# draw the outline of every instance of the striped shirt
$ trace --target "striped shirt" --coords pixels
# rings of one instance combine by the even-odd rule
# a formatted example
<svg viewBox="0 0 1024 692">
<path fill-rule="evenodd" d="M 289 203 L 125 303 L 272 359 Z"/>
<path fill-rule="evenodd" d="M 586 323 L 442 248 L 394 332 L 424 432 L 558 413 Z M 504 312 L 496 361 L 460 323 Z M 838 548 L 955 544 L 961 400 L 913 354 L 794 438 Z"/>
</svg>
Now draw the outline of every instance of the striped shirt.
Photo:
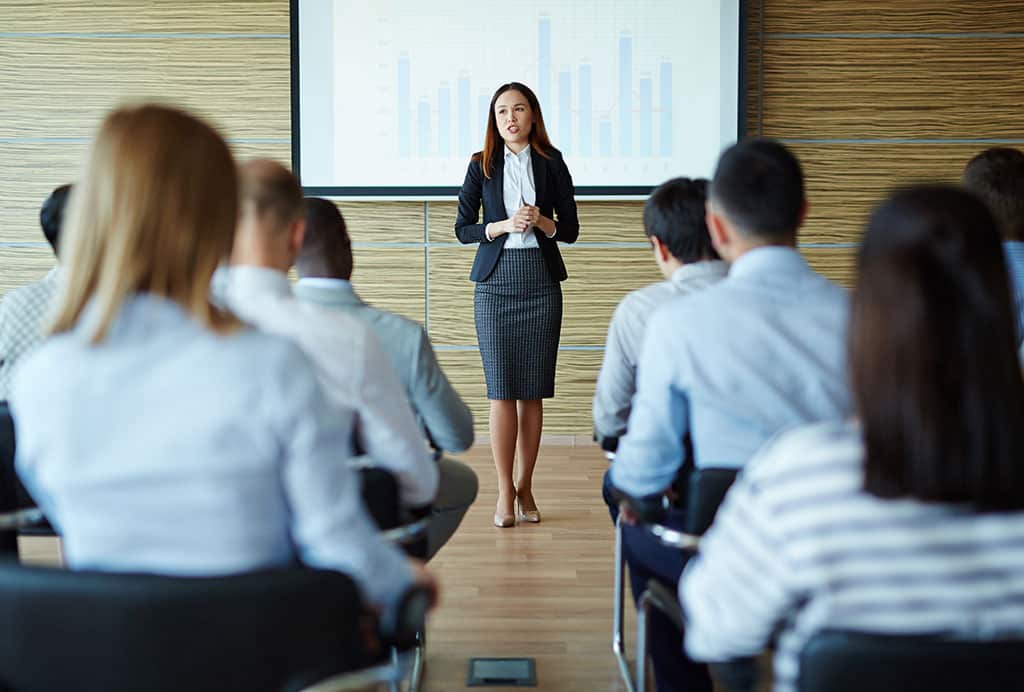
<svg viewBox="0 0 1024 692">
<path fill-rule="evenodd" d="M 752 460 L 726 498 L 712 528 L 702 541 L 700 554 L 687 567 L 679 583 L 679 595 L 687 617 L 686 649 L 693 659 L 715 661 L 756 654 L 775 641 L 774 691 L 789 692 L 796 688 L 799 653 L 814 633 L 825 628 L 891 634 L 945 634 L 974 639 L 1024 635 L 1024 512 L 977 514 L 962 506 L 923 503 L 913 500 L 882 500 L 863 491 L 863 444 L 856 424 L 824 423 L 795 429 L 774 439 Z"/>
</svg>

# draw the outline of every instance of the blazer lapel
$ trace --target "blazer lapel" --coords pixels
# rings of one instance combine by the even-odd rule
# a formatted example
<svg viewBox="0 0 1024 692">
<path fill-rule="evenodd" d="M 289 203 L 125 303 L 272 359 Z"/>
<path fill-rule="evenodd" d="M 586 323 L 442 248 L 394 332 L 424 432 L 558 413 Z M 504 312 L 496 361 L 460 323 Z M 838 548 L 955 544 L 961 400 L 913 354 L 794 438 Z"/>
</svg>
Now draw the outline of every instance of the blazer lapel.
<svg viewBox="0 0 1024 692">
<path fill-rule="evenodd" d="M 546 159 L 539 155 L 533 147 L 531 147 L 531 164 L 533 169 L 535 193 L 536 193 L 535 206 L 542 209 L 545 208 L 546 198 L 546 176 L 547 170 Z"/>
<path fill-rule="evenodd" d="M 491 180 L 494 187 L 495 193 L 494 197 L 498 203 L 495 206 L 495 218 L 499 220 L 504 220 L 508 218 L 505 208 L 503 199 L 504 193 L 504 155 L 495 158 L 494 167 L 494 175 Z M 502 151 L 505 151 L 503 146 Z"/>
</svg>

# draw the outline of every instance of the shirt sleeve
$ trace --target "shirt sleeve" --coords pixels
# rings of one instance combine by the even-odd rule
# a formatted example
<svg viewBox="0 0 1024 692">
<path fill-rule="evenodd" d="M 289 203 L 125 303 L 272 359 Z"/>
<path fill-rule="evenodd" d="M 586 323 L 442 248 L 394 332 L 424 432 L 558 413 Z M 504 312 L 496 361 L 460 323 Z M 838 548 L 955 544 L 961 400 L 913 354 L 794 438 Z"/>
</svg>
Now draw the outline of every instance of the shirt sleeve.
<svg viewBox="0 0 1024 692">
<path fill-rule="evenodd" d="M 289 369 L 280 400 L 275 403 L 275 412 L 294 411 L 297 415 L 277 418 L 281 424 L 278 433 L 284 451 L 283 484 L 291 514 L 291 534 L 302 562 L 310 566 L 341 571 L 352 577 L 368 602 L 382 609 L 385 622 L 393 622 L 395 608 L 414 579 L 407 560 L 397 548 L 383 539 L 365 510 L 361 495 L 359 477 L 344 457 L 351 454 L 353 415 L 351 411 L 330 406 L 321 391 L 311 367 L 300 363 Z"/>
<path fill-rule="evenodd" d="M 778 626 L 796 607 L 800 593 L 784 542 L 776 529 L 773 514 L 756 484 L 742 473 L 723 503 L 712 526 L 702 539 L 698 556 L 691 560 L 680 579 L 679 594 L 686 622 L 685 648 L 693 659 L 703 661 L 721 661 L 758 654 L 769 644 Z"/>
<path fill-rule="evenodd" d="M 617 307 L 612 317 L 606 341 L 605 351 L 594 394 L 592 408 L 595 430 L 601 438 L 620 437 L 626 432 L 633 396 L 635 392 L 636 356 L 632 341 L 636 336 L 630 334 L 629 315 L 629 295 Z"/>
<path fill-rule="evenodd" d="M 362 375 L 359 382 L 357 436 L 362 445 L 362 451 L 370 457 L 374 465 L 392 472 L 399 483 L 401 499 L 406 506 L 422 506 L 431 503 L 436 496 L 439 480 L 439 471 L 431 455 L 400 380 L 377 337 L 367 329 L 360 369 Z"/>
<path fill-rule="evenodd" d="M 663 493 L 673 482 L 684 459 L 684 437 L 689 427 L 689 408 L 685 384 L 681 380 L 677 361 L 680 349 L 671 341 L 675 331 L 673 315 L 663 308 L 653 315 L 646 331 L 637 368 L 636 390 L 625 436 L 620 442 L 611 471 L 612 482 L 619 489 L 632 496 L 639 497 Z"/>
<path fill-rule="evenodd" d="M 413 372 L 411 398 L 415 409 L 437 447 L 446 451 L 459 452 L 468 449 L 474 441 L 473 418 L 468 407 L 451 384 L 437 360 L 428 336 L 420 327 Z"/>
</svg>

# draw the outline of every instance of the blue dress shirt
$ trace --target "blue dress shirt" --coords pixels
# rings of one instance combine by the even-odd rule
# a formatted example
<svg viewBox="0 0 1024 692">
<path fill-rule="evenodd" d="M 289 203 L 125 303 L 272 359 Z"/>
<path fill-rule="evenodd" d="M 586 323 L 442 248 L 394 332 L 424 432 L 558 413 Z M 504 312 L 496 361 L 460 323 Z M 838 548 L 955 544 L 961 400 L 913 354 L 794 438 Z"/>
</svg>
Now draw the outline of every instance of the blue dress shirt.
<svg viewBox="0 0 1024 692">
<path fill-rule="evenodd" d="M 146 294 L 127 300 L 102 344 L 88 344 L 89 309 L 73 331 L 47 339 L 15 372 L 11 405 L 16 427 L 18 472 L 33 497 L 62 534 L 67 562 L 72 568 L 179 575 L 221 575 L 303 562 L 311 566 L 339 570 L 353 577 L 369 601 L 390 611 L 413 580 L 404 555 L 381 538 L 362 506 L 358 477 L 345 460 L 352 452 L 352 417 L 329 406 L 303 353 L 289 341 L 247 329 L 218 336 L 195 321 L 178 304 Z"/>
<path fill-rule="evenodd" d="M 1017 320 L 1018 336 L 1018 343 L 1024 344 L 1024 241 L 1007 241 L 1003 243 L 1010 281 L 1010 286 L 1014 301 L 1013 306 Z"/>
<path fill-rule="evenodd" d="M 785 428 L 809 422 L 845 418 L 853 412 L 847 383 L 845 337 L 849 310 L 847 292 L 812 271 L 796 249 L 772 246 L 750 250 L 734 262 L 726 279 L 706 289 L 675 299 L 657 310 L 648 325 L 637 375 L 637 390 L 625 437 L 621 441 L 610 475 L 615 486 L 633 496 L 655 495 L 669 488 L 684 460 L 684 435 L 691 436 L 695 466 L 740 468 L 766 440 Z"/>
</svg>

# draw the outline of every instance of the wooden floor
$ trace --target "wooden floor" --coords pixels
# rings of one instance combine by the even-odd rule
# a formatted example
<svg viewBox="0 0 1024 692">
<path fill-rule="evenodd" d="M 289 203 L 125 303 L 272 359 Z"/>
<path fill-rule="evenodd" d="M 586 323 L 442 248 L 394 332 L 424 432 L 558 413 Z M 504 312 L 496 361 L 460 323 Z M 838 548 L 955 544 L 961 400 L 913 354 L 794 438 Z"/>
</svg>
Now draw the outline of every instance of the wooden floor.
<svg viewBox="0 0 1024 692">
<path fill-rule="evenodd" d="M 501 530 L 491 525 L 497 497 L 489 448 L 479 446 L 458 457 L 475 468 L 481 483 L 481 492 L 458 532 L 430 564 L 441 580 L 443 602 L 433 615 L 428 628 L 428 654 L 424 689 L 433 692 L 465 689 L 468 657 L 534 657 L 537 665 L 538 689 L 553 692 L 622 690 L 610 647 L 612 625 L 613 529 L 600 493 L 601 479 L 607 463 L 596 446 L 573 447 L 549 445 L 541 449 L 534 489 L 543 522 Z M 52 563 L 58 558 L 54 539 L 28 539 L 22 545 L 26 561 Z M 632 608 L 627 607 L 627 641 L 632 653 L 636 621 Z"/>
</svg>

